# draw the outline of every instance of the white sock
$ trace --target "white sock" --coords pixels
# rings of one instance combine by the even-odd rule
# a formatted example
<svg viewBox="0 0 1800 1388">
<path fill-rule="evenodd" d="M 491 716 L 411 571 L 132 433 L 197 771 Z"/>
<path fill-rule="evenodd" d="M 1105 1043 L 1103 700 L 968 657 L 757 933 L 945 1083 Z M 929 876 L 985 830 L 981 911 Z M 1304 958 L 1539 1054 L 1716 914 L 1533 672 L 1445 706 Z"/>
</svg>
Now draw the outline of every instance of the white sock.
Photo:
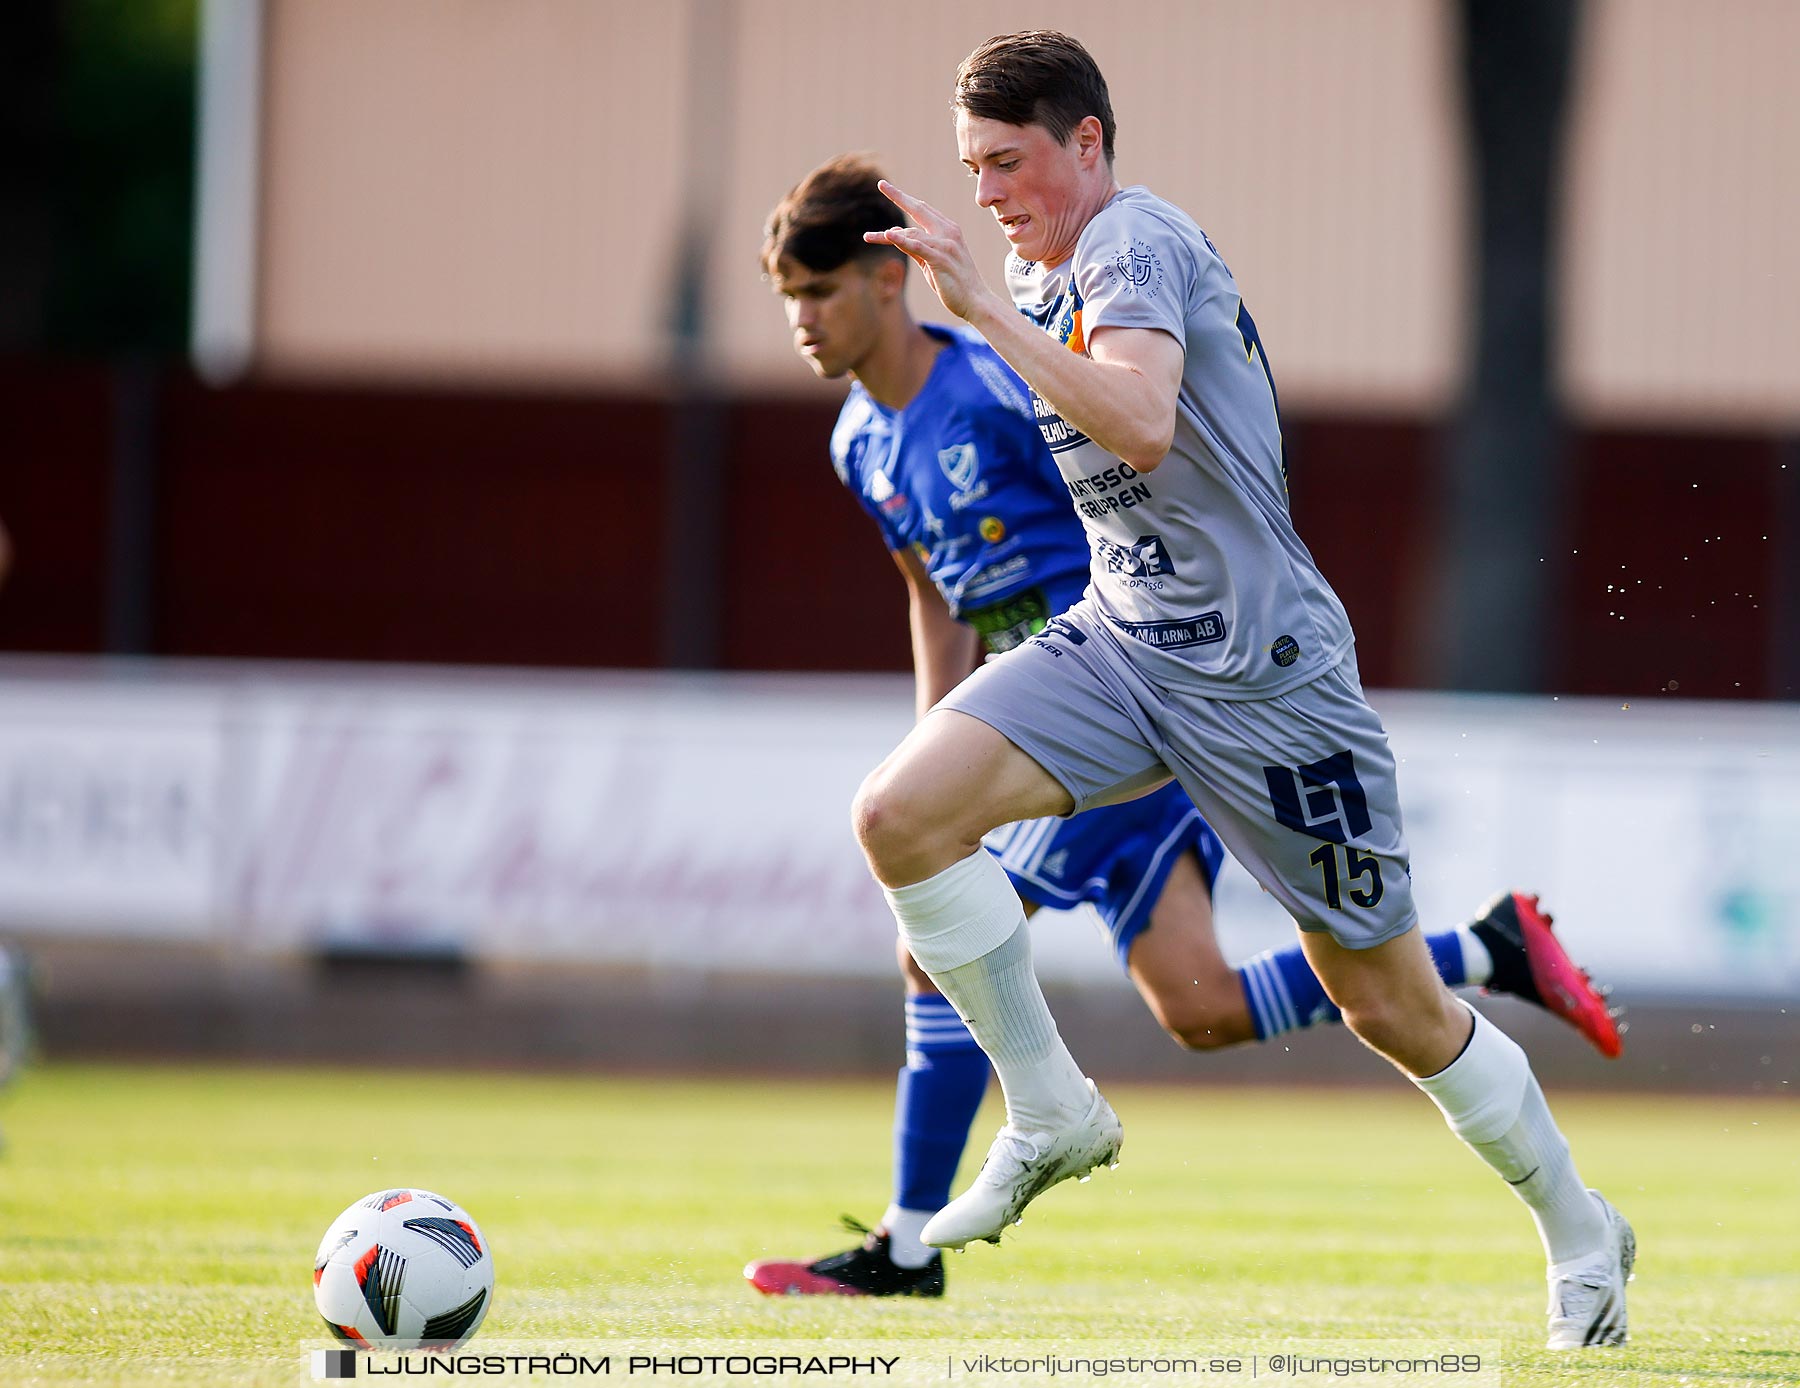
<svg viewBox="0 0 1800 1388">
<path fill-rule="evenodd" d="M 1028 1132 L 1057 1131 L 1083 1115 L 1093 1100 L 1088 1082 L 1061 1039 L 1034 972 L 1028 926 L 1021 920 L 1011 937 L 983 958 L 934 978 L 988 1056 L 1001 1083 L 1008 1119 L 1013 1126 Z"/>
<path fill-rule="evenodd" d="M 1464 986 L 1484 986 L 1491 980 L 1493 972 L 1493 960 L 1487 948 L 1466 922 L 1457 925 L 1454 930 L 1459 942 L 1464 966 Z"/>
<path fill-rule="evenodd" d="M 1002 944 L 1025 919 L 1022 903 L 1004 870 L 990 852 L 981 849 L 920 883 L 883 890 L 913 957 L 929 976 L 973 962 Z"/>
<path fill-rule="evenodd" d="M 1062 1041 L 1036 979 L 1022 905 L 1003 869 L 985 849 L 920 883 L 886 891 L 911 954 L 953 1006 L 993 1064 L 1000 1081 L 1010 1124 L 1029 1132 L 1058 1130 L 1085 1112 L 1091 1100 L 1088 1083 Z"/>
<path fill-rule="evenodd" d="M 939 1251 L 922 1243 L 920 1236 L 925 1225 L 936 1211 L 910 1210 L 891 1203 L 881 1218 L 880 1226 L 888 1231 L 890 1237 L 889 1254 L 896 1266 L 912 1269 L 924 1266 Z"/>
<path fill-rule="evenodd" d="M 1530 1209 L 1551 1264 L 1565 1263 L 1601 1249 L 1607 1229 L 1599 1206 L 1580 1181 L 1566 1140 L 1558 1130 L 1524 1052 L 1507 1036 L 1471 1008 L 1475 1027 L 1463 1052 L 1442 1072 L 1413 1080 L 1440 1107 L 1453 1131 L 1512 1187 Z"/>
</svg>

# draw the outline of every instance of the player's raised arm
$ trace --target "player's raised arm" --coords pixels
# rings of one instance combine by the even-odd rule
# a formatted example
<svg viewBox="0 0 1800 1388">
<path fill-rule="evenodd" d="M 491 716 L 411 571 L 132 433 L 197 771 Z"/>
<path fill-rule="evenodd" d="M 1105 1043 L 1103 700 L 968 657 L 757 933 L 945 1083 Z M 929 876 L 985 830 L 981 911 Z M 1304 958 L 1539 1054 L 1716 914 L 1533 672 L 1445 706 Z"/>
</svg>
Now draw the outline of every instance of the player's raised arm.
<svg viewBox="0 0 1800 1388">
<path fill-rule="evenodd" d="M 865 234 L 865 240 L 895 246 L 917 263 L 947 310 L 975 326 L 998 352 L 1070 424 L 1139 472 L 1153 471 L 1170 449 L 1185 355 L 1180 341 L 1161 332 L 1121 329 L 1108 332 L 1106 349 L 1086 355 L 1070 350 L 1040 330 L 988 287 L 973 263 L 961 226 L 931 205 L 884 181 L 880 188 L 914 224 Z M 1071 200 L 1080 210 L 1051 254 L 1068 260 L 1082 227 L 1117 188 L 1103 154 L 1098 121 L 1078 125 L 1066 148 L 1034 148 L 1047 142 L 1043 131 L 960 115 L 957 124 L 965 161 L 978 178 L 978 201 L 1002 205 L 1009 195 L 1008 185 L 1030 161 L 1065 160 L 1092 186 Z"/>
<path fill-rule="evenodd" d="M 1182 341 L 1151 329 L 1117 328 L 1098 333 L 1085 355 L 1070 349 L 1008 305 L 990 296 L 992 303 L 977 302 L 965 317 L 1062 418 L 1108 452 L 1142 473 L 1153 471 L 1170 451 L 1186 354 Z"/>
<path fill-rule="evenodd" d="M 967 246 L 960 225 L 930 205 L 882 179 L 879 189 L 912 220 L 912 224 L 863 234 L 866 242 L 889 245 L 907 254 L 921 269 L 931 287 L 949 312 L 967 320 L 984 296 L 998 306 L 1002 303 L 984 281 Z"/>
</svg>

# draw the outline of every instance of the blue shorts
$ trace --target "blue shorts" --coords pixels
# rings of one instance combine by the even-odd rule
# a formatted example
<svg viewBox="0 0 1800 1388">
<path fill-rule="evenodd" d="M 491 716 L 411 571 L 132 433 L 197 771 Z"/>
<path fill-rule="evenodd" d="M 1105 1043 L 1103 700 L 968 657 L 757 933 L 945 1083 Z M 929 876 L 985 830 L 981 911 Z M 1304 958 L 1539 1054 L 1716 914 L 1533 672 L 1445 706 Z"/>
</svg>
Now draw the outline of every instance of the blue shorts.
<svg viewBox="0 0 1800 1388">
<path fill-rule="evenodd" d="M 1111 936 L 1120 966 L 1125 968 L 1131 945 L 1149 924 L 1151 913 L 1174 865 L 1184 851 L 1196 854 L 1209 892 L 1224 857 L 1224 848 L 1181 787 L 1172 783 L 1157 791 L 1129 802 L 1092 809 L 1070 818 L 1051 817 L 1001 826 L 985 839 L 1023 898 L 1042 905 L 1067 909 L 1087 902 L 1094 907 Z"/>
</svg>

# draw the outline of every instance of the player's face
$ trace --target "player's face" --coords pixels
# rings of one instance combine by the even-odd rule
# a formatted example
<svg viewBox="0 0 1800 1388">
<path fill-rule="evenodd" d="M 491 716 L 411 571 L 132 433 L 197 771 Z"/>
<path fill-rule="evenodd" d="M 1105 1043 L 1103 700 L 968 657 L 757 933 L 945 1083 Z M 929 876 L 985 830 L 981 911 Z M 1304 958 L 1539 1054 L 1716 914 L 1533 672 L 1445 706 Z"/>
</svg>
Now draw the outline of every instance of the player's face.
<svg viewBox="0 0 1800 1388">
<path fill-rule="evenodd" d="M 782 297 L 796 352 L 824 379 L 836 379 L 855 369 L 875 346 L 880 324 L 874 281 L 866 266 L 854 260 L 830 272 L 813 271 L 788 256 L 780 258 L 771 279 L 774 290 Z"/>
<path fill-rule="evenodd" d="M 1082 168 L 1075 135 L 1066 144 L 1058 141 L 1042 125 L 1012 125 L 958 111 L 956 119 L 959 155 L 976 183 L 976 200 L 981 207 L 991 210 L 1015 253 L 1026 260 L 1057 264 L 1072 254 L 1089 211 L 1082 195 Z"/>
</svg>

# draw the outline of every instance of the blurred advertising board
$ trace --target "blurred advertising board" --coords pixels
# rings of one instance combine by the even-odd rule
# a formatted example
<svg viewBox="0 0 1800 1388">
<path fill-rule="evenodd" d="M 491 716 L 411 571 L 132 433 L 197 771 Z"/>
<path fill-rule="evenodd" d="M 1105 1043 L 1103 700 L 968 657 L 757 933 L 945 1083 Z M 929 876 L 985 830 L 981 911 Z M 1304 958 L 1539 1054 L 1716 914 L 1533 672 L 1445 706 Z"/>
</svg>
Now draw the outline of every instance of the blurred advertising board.
<svg viewBox="0 0 1800 1388">
<path fill-rule="evenodd" d="M 16 934 L 214 941 L 222 949 L 275 954 L 331 948 L 690 969 L 888 976 L 894 929 L 850 835 L 847 809 L 858 782 L 907 730 L 912 687 L 905 677 L 587 674 L 167 663 L 132 666 L 0 661 L 0 929 Z M 1622 986 L 1672 993 L 1781 997 L 1800 986 L 1800 708 L 1773 706 L 1376 693 L 1400 761 L 1416 895 L 1427 927 L 1447 926 L 1505 885 L 1540 891 L 1583 961 Z M 1218 885 L 1218 929 L 1229 957 L 1288 940 L 1292 928 L 1241 869 L 1229 867 Z M 1106 978 L 1115 967 L 1081 912 L 1042 920 L 1036 952 L 1046 977 Z"/>
</svg>

